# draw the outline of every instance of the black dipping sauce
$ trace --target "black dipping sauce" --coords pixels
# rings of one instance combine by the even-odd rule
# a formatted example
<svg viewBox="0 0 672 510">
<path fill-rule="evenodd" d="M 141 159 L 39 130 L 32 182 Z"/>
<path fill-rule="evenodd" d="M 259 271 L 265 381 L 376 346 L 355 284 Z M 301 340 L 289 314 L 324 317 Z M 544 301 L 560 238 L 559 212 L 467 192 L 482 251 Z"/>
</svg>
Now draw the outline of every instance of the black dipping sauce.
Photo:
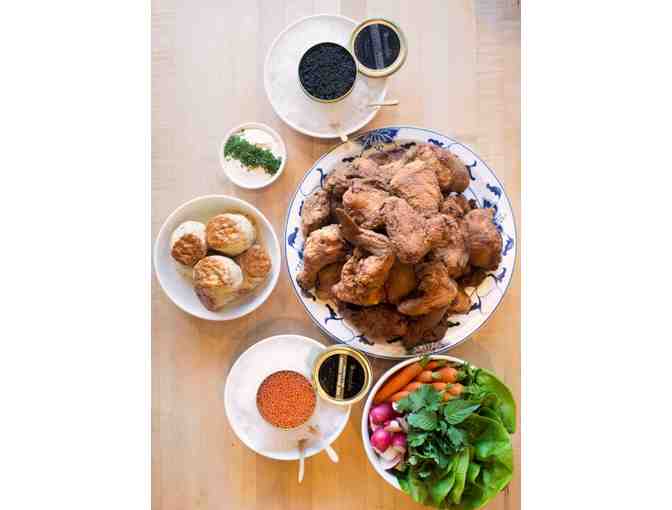
<svg viewBox="0 0 672 510">
<path fill-rule="evenodd" d="M 346 362 L 344 386 L 343 399 L 346 400 L 355 396 L 362 390 L 365 380 L 365 375 L 364 368 L 357 360 L 350 356 L 346 355 Z M 339 354 L 334 354 L 325 360 L 320 367 L 318 373 L 318 378 L 321 386 L 331 397 L 336 397 L 337 391 L 337 383 L 339 367 Z"/>
<path fill-rule="evenodd" d="M 366 26 L 357 35 L 354 42 L 354 52 L 357 58 L 362 65 L 368 68 L 377 70 L 384 69 L 392 65 L 397 59 L 400 53 L 401 46 L 399 37 L 396 32 L 386 25 L 380 24 L 374 24 Z"/>
<path fill-rule="evenodd" d="M 301 59 L 299 66 L 299 78 L 303 87 L 310 95 L 323 100 L 335 100 L 347 94 L 355 82 L 357 70 L 355 61 L 351 54 L 343 47 L 334 43 L 320 43 L 307 50 Z"/>
</svg>

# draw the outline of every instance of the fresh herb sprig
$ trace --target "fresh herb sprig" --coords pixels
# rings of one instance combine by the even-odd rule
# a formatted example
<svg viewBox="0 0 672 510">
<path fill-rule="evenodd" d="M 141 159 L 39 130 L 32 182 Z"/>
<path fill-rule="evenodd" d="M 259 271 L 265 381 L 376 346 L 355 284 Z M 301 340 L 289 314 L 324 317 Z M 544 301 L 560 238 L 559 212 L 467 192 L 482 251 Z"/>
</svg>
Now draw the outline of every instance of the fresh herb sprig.
<svg viewBox="0 0 672 510">
<path fill-rule="evenodd" d="M 269 175 L 274 175 L 280 167 L 282 160 L 274 155 L 270 150 L 259 147 L 251 143 L 238 135 L 233 135 L 227 141 L 224 148 L 224 156 L 236 159 L 249 168 L 262 167 Z"/>
<path fill-rule="evenodd" d="M 508 484 L 512 476 L 513 458 L 510 435 L 515 429 L 515 404 L 508 388 L 491 373 L 466 365 L 460 367 L 460 381 L 465 387 L 461 396 L 444 402 L 443 394 L 429 385 L 424 385 L 396 404 L 397 410 L 405 414 L 409 428 L 407 436 L 408 456 L 405 463 L 397 468 L 396 475 L 401 487 L 418 503 L 443 508 L 477 509 L 484 505 Z"/>
</svg>

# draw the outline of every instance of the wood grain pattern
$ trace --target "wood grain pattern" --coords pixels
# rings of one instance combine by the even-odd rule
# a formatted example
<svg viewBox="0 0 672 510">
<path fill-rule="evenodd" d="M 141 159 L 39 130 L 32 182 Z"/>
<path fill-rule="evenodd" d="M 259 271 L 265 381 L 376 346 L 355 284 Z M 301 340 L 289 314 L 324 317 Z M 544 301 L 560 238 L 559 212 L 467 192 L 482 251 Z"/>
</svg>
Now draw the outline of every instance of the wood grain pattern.
<svg viewBox="0 0 672 510">
<path fill-rule="evenodd" d="M 214 193 L 231 194 L 256 204 L 280 235 L 288 199 L 306 169 L 337 141 L 315 140 L 293 131 L 275 116 L 262 88 L 263 58 L 274 37 L 287 25 L 302 16 L 323 12 L 340 13 L 358 20 L 374 15 L 398 19 L 409 39 L 409 55 L 405 67 L 390 79 L 389 98 L 400 98 L 401 106 L 382 110 L 369 127 L 399 123 L 424 126 L 441 131 L 472 146 L 502 180 L 520 220 L 520 10 L 514 0 L 467 1 L 463 0 L 261 0 L 244 2 L 153 0 L 152 27 L 152 239 L 172 209 L 195 196 Z M 152 507 L 158 510 L 209 509 L 372 509 L 419 508 L 407 496 L 390 489 L 371 469 L 361 446 L 359 427 L 361 405 L 355 406 L 348 427 L 334 445 L 343 460 L 334 466 L 323 453 L 308 460 L 304 484 L 296 484 L 297 464 L 264 459 L 245 448 L 232 433 L 224 414 L 222 396 L 224 380 L 232 363 L 251 344 L 270 335 L 288 332 L 302 334 L 329 343 L 312 323 L 292 293 L 285 273 L 267 302 L 253 314 L 232 322 L 210 324 L 181 312 L 168 300 L 152 275 Z M 268 189 L 257 191 L 240 190 L 221 177 L 217 152 L 221 138 L 235 123 L 261 121 L 280 131 L 290 154 L 284 175 Z M 473 338 L 450 353 L 495 371 L 510 385 L 520 403 L 520 270 L 516 270 L 507 296 L 491 320 Z M 520 508 L 520 435 L 513 436 L 517 472 L 509 488 L 488 507 L 493 510 Z M 374 361 L 377 376 L 391 363 Z"/>
</svg>

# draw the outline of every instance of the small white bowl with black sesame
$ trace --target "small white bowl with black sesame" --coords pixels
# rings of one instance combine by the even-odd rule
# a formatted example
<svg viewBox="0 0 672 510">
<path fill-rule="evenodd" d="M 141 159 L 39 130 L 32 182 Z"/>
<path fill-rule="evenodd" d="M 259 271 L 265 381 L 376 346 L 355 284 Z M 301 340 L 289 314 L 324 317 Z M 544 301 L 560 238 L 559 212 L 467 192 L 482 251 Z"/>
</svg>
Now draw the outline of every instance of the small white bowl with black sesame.
<svg viewBox="0 0 672 510">
<path fill-rule="evenodd" d="M 262 123 L 248 122 L 237 126 L 230 130 L 223 139 L 219 148 L 219 158 L 223 172 L 227 178 L 237 186 L 247 189 L 261 189 L 275 182 L 283 172 L 286 163 L 287 155 L 286 145 L 278 133 L 270 127 Z"/>
</svg>

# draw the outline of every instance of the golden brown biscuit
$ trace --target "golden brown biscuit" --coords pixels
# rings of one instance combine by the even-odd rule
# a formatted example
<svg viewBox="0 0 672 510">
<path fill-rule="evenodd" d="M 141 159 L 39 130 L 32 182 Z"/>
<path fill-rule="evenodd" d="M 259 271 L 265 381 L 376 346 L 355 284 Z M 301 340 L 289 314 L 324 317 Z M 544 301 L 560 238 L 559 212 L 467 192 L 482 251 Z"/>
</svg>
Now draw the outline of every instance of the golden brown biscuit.
<svg viewBox="0 0 672 510">
<path fill-rule="evenodd" d="M 209 220 L 206 226 L 207 243 L 209 247 L 230 256 L 239 255 L 250 247 L 254 242 L 256 238 L 256 229 L 249 219 L 240 214 L 224 213 L 215 216 Z"/>
<path fill-rule="evenodd" d="M 207 251 L 206 232 L 206 228 L 204 224 L 196 221 L 186 221 L 177 227 L 171 236 L 171 256 L 178 262 L 187 266 L 193 266 L 201 259 L 206 256 Z"/>
<path fill-rule="evenodd" d="M 243 276 L 241 268 L 230 258 L 216 255 L 203 258 L 195 265 L 193 273 L 195 291 L 202 304 L 210 311 L 216 311 L 235 298 L 243 282 Z"/>
<path fill-rule="evenodd" d="M 259 244 L 255 244 L 243 253 L 234 259 L 240 266 L 244 276 L 244 280 L 239 292 L 248 292 L 255 288 L 264 281 L 271 270 L 272 263 L 269 255 L 265 249 Z"/>
</svg>

